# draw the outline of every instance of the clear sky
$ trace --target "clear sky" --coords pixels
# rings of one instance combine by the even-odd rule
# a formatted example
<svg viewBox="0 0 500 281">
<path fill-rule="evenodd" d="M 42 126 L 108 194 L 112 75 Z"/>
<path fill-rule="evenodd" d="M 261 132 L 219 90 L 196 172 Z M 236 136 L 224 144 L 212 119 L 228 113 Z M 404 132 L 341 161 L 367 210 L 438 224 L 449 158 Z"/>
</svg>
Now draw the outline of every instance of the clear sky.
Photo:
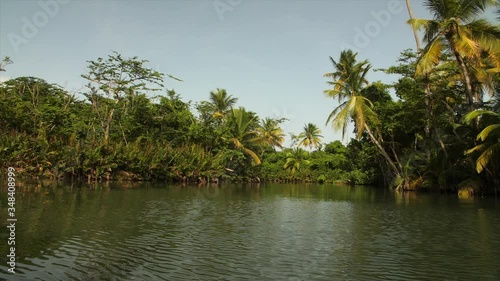
<svg viewBox="0 0 500 281">
<path fill-rule="evenodd" d="M 166 80 L 167 87 L 175 89 L 185 101 L 208 100 L 209 92 L 217 88 L 223 88 L 240 99 L 238 104 L 258 113 L 262 117 L 287 117 L 290 121 L 282 125 L 286 132 L 299 133 L 306 122 L 311 122 L 319 126 L 327 142 L 339 139 L 341 135 L 325 124 L 326 118 L 337 103 L 322 93 L 328 87 L 322 74 L 333 71 L 328 56 L 337 58 L 343 48 L 350 47 L 358 50 L 360 59 L 369 59 L 375 69 L 392 65 L 402 50 L 415 47 L 412 31 L 406 23 L 408 16 L 404 0 L 170 0 L 121 1 L 103 0 L 99 1 L 79 0 L 0 0 L 0 57 L 10 56 L 14 63 L 1 73 L 1 79 L 23 76 L 35 76 L 60 85 L 71 91 L 81 90 L 86 81 L 79 76 L 86 71 L 86 61 L 108 56 L 113 49 L 125 56 L 135 56 L 150 61 L 149 67 L 182 78 L 184 82 Z M 430 18 L 419 0 L 413 0 L 415 17 Z M 369 79 L 389 82 L 397 77 L 388 77 L 380 73 L 371 73 Z"/>
</svg>

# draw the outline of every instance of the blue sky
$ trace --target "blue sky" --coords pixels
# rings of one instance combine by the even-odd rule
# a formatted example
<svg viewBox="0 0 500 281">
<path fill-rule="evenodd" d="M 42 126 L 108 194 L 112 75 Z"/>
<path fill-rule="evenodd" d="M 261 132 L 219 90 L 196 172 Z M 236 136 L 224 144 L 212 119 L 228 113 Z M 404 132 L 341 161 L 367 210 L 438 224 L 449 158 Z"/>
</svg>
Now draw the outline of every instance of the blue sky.
<svg viewBox="0 0 500 281">
<path fill-rule="evenodd" d="M 324 122 L 337 103 L 322 93 L 328 87 L 323 74 L 332 70 L 328 56 L 337 58 L 341 50 L 347 46 L 356 47 L 361 59 L 368 58 L 376 69 L 393 65 L 401 51 L 415 46 L 411 29 L 406 23 L 408 16 L 403 0 L 183 0 L 173 1 L 149 0 L 143 1 L 125 0 L 121 1 L 53 0 L 0 0 L 0 57 L 10 56 L 14 63 L 1 73 L 3 80 L 20 76 L 35 76 L 60 85 L 71 91 L 82 89 L 86 81 L 79 76 L 86 71 L 86 61 L 108 56 L 113 49 L 125 56 L 135 56 L 150 61 L 149 67 L 182 78 L 184 82 L 166 80 L 167 87 L 175 89 L 185 101 L 195 102 L 208 99 L 209 92 L 217 88 L 223 88 L 240 99 L 238 104 L 258 113 L 262 117 L 286 117 L 291 120 L 283 125 L 286 132 L 299 133 L 306 122 L 316 123 L 323 132 L 325 142 L 341 139 L 340 135 Z M 430 17 L 419 0 L 413 1 L 415 17 Z M 370 81 L 380 80 L 387 82 L 397 78 L 371 72 Z M 354 137 L 350 131 L 348 137 Z"/>
</svg>

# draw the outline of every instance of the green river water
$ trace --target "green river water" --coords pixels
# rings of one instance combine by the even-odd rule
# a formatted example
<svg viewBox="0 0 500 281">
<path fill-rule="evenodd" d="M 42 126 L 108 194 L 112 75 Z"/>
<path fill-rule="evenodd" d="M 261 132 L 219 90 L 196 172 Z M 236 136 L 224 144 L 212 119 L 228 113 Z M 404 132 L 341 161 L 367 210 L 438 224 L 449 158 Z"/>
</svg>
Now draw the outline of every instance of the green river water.
<svg viewBox="0 0 500 281">
<path fill-rule="evenodd" d="M 18 185 L 16 195 L 16 274 L 7 273 L 8 236 L 7 221 L 7 192 L 5 183 L 0 192 L 0 216 L 2 227 L 0 234 L 0 248 L 3 258 L 0 280 L 500 280 L 500 203 L 493 198 L 460 199 L 456 195 L 397 193 L 384 188 L 327 185 L 283 184 L 187 186 L 164 184 L 121 184 L 77 185 L 52 183 L 45 185 Z"/>
</svg>

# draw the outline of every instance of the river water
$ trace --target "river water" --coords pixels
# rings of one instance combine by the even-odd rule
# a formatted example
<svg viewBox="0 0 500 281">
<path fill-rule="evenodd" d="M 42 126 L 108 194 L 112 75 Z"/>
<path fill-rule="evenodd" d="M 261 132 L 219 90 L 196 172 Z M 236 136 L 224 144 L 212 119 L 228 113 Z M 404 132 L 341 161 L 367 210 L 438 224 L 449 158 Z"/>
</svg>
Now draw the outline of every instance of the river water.
<svg viewBox="0 0 500 281">
<path fill-rule="evenodd" d="M 325 185 L 289 185 L 279 184 L 200 186 L 160 185 L 132 185 L 120 184 L 87 186 L 48 184 L 46 185 L 19 185 L 16 196 L 16 275 L 7 273 L 6 259 L 8 234 L 5 227 L 7 218 L 7 189 L 0 191 L 2 231 L 0 237 L 0 248 L 4 261 L 0 278 L 4 280 L 500 280 L 500 203 L 491 198 L 459 199 L 456 195 L 396 193 L 384 188 Z"/>
</svg>

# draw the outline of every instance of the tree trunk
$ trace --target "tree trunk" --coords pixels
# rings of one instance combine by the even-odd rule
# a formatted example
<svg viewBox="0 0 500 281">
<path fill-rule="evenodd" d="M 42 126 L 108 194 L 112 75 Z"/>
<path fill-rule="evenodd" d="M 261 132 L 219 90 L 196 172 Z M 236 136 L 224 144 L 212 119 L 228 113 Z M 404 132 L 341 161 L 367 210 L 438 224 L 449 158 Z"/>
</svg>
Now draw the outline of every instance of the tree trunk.
<svg viewBox="0 0 500 281">
<path fill-rule="evenodd" d="M 426 140 L 430 139 L 432 111 L 432 102 L 431 97 L 430 82 L 427 74 L 424 81 L 425 96 L 426 114 L 426 118 L 425 129 L 424 129 Z M 421 44 L 418 31 L 412 24 L 412 28 L 416 44 L 417 54 L 419 54 L 421 50 Z M 410 20 L 414 19 L 414 17 L 411 5 L 410 0 L 406 0 L 406 4 Z"/>
<path fill-rule="evenodd" d="M 417 29 L 413 26 L 412 25 L 413 33 L 415 38 L 417 50 L 417 53 L 419 53 L 421 49 L 421 45 Z M 410 0 L 406 0 L 406 4 L 409 16 L 410 19 L 414 19 L 413 11 L 412 10 Z"/>
<path fill-rule="evenodd" d="M 470 75 L 464 60 L 461 56 L 458 51 L 457 52 L 454 48 L 453 52 L 457 61 L 461 68 L 464 76 L 464 79 L 466 87 L 466 92 L 468 103 L 469 103 L 470 111 L 474 111 L 474 106 L 473 93 L 471 80 Z"/>
<path fill-rule="evenodd" d="M 109 113 L 107 122 L 105 130 L 104 140 L 104 144 L 107 145 L 109 140 L 109 135 L 110 127 L 113 117 L 114 109 L 111 109 L 110 113 Z"/>
<path fill-rule="evenodd" d="M 365 128 L 367 132 L 370 137 L 371 141 L 376 145 L 379 150 L 379 151 L 386 160 L 389 165 L 393 171 L 395 176 L 400 174 L 400 172 L 394 162 L 390 157 L 386 151 L 380 143 L 375 137 L 371 131 L 371 130 L 368 125 L 365 125 Z"/>
</svg>

